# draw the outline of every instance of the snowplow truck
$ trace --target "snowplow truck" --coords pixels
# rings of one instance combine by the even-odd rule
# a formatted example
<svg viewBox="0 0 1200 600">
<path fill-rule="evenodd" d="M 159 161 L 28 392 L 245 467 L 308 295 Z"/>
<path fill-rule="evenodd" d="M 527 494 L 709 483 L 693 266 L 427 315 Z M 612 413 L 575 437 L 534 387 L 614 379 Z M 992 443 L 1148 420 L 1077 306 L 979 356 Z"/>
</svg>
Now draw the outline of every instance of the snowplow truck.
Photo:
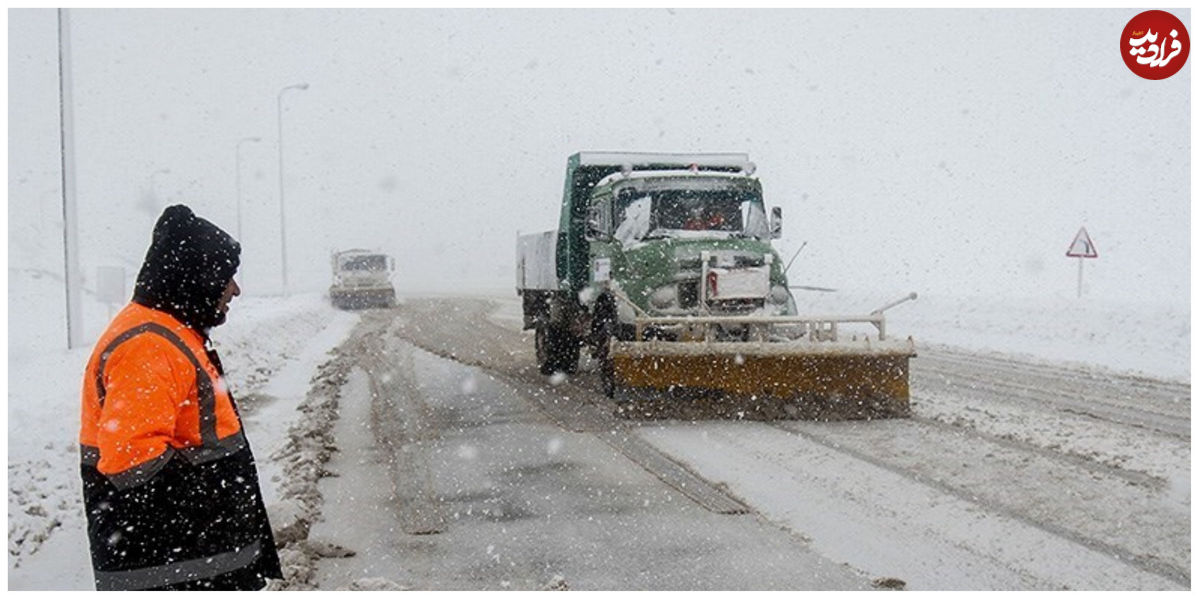
<svg viewBox="0 0 1200 600">
<path fill-rule="evenodd" d="M 395 303 L 395 290 L 390 280 L 390 274 L 394 269 L 394 260 L 385 254 L 361 249 L 351 249 L 333 253 L 331 257 L 332 283 L 329 289 L 329 295 L 332 305 L 341 309 L 353 309 L 375 307 L 392 307 Z"/>
<path fill-rule="evenodd" d="M 883 312 L 915 294 L 866 314 L 800 316 L 773 241 L 782 235 L 782 210 L 765 211 L 761 185 L 746 154 L 691 154 L 582 152 L 569 156 L 558 230 L 518 236 L 516 264 L 517 293 L 522 299 L 524 329 L 534 330 L 537 361 L 542 374 L 575 373 L 584 347 L 598 362 L 601 387 L 631 416 L 682 418 L 809 419 L 823 420 L 907 416 L 909 409 L 909 358 L 916 356 L 913 341 L 888 338 Z M 853 326 L 865 330 L 850 336 Z"/>
</svg>

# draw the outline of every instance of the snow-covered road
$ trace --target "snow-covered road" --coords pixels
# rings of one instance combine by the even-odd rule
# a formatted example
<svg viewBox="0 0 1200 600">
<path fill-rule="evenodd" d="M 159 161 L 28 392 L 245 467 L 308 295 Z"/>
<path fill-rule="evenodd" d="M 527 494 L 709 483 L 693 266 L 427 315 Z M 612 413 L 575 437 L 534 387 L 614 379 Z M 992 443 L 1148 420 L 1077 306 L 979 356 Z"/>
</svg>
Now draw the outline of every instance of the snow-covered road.
<svg viewBox="0 0 1200 600">
<path fill-rule="evenodd" d="M 534 367 L 531 334 L 520 331 L 520 301 L 514 297 L 409 298 L 394 310 L 339 313 L 315 296 L 240 300 L 230 321 L 215 337 L 241 405 L 282 549 L 288 589 L 851 589 L 903 583 L 910 589 L 1183 589 L 1190 587 L 1190 391 L 1183 383 L 926 345 L 912 365 L 913 415 L 910 419 L 850 423 L 637 421 L 621 417 L 602 393 L 590 359 L 571 379 L 542 377 Z M 77 413 L 77 382 L 60 374 L 82 368 L 85 351 L 21 361 L 12 373 L 10 402 L 9 458 L 9 589 L 90 589 L 90 577 L 80 503 L 73 427 L 62 428 L 60 415 Z"/>
<path fill-rule="evenodd" d="M 368 340 L 349 351 L 361 354 L 339 398 L 339 419 L 334 429 L 337 451 L 324 467 L 331 475 L 321 480 L 322 519 L 313 525 L 308 539 L 323 548 L 338 547 L 355 551 L 354 556 L 328 556 L 316 561 L 316 575 L 308 584 L 320 589 L 865 589 L 870 583 L 862 573 L 814 553 L 805 539 L 755 514 L 724 515 L 711 512 L 662 482 L 593 432 L 566 431 L 540 411 L 531 396 L 539 391 L 424 352 L 403 341 L 381 315 L 366 316 L 382 328 L 362 333 Z"/>
<path fill-rule="evenodd" d="M 1190 393 L 1186 385 L 1095 370 L 930 347 L 928 358 L 913 360 L 913 419 L 868 422 L 822 423 L 636 422 L 612 418 L 602 427 L 621 427 L 778 525 L 810 539 L 815 550 L 874 576 L 907 580 L 910 589 L 1176 589 L 1190 584 Z M 516 301 L 414 300 L 401 309 L 402 335 L 435 352 L 538 387 L 529 334 L 520 332 Z M 597 406 L 604 415 L 617 411 L 600 393 L 592 366 L 585 362 L 580 374 L 552 389 L 572 407 Z M 595 418 L 573 418 L 561 403 L 540 402 L 545 412 L 570 429 L 573 422 L 595 424 Z"/>
</svg>

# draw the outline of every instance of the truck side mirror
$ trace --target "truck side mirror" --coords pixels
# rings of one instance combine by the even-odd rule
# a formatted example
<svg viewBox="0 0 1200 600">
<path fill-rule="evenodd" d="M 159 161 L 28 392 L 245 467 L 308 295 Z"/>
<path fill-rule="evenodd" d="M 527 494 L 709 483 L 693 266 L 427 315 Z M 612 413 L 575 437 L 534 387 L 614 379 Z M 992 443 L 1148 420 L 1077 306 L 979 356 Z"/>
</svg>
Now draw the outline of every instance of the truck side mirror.
<svg viewBox="0 0 1200 600">
<path fill-rule="evenodd" d="M 779 239 L 782 235 L 782 208 L 777 206 L 772 208 L 771 217 L 769 226 L 770 228 L 770 234 L 772 239 Z"/>
<path fill-rule="evenodd" d="M 589 212 L 586 220 L 585 231 L 585 239 L 589 241 L 608 241 L 609 237 L 608 233 L 604 231 L 601 219 L 601 214 L 598 208 L 592 208 Z"/>
<path fill-rule="evenodd" d="M 390 272 L 395 270 L 395 261 L 393 257 L 389 257 L 388 260 L 388 264 Z"/>
</svg>

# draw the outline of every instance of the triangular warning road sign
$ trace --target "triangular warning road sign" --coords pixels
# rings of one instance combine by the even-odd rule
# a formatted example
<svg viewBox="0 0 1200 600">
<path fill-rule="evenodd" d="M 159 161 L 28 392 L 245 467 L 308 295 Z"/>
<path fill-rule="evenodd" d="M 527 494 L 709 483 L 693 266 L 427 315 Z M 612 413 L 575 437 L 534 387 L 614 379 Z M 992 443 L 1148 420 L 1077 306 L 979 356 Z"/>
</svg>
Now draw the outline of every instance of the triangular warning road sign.
<svg viewBox="0 0 1200 600">
<path fill-rule="evenodd" d="M 1094 245 L 1084 227 L 1081 227 L 1070 246 L 1066 254 L 1067 257 L 1097 258 L 1098 254 Z"/>
</svg>

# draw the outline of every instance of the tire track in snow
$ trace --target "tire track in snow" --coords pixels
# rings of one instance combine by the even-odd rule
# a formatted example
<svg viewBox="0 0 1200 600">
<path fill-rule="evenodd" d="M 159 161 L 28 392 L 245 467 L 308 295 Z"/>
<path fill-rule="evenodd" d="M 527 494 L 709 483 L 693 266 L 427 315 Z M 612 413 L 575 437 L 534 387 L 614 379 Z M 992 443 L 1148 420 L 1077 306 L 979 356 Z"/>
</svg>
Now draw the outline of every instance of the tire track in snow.
<svg viewBox="0 0 1200 600">
<path fill-rule="evenodd" d="M 615 417 L 609 406 L 581 400 L 592 398 L 606 402 L 595 390 L 578 383 L 569 383 L 564 379 L 550 386 L 561 386 L 570 392 L 569 397 L 546 389 L 547 379 L 529 365 L 519 369 L 505 369 L 488 360 L 492 356 L 483 345 L 470 348 L 476 352 L 464 352 L 464 348 L 444 347 L 445 340 L 432 340 L 421 334 L 420 327 L 402 324 L 390 330 L 396 337 L 443 358 L 482 369 L 517 389 L 525 390 L 525 397 L 544 415 L 561 428 L 572 431 L 591 433 L 669 486 L 706 509 L 721 514 L 743 514 L 748 510 L 740 501 L 698 475 L 694 471 L 664 455 L 638 437 L 629 435 L 630 421 Z M 489 325 L 486 315 L 495 309 L 495 302 L 482 302 L 471 305 L 466 321 Z M 500 338 L 514 335 L 509 330 L 503 330 Z M 505 352 L 504 359 L 511 360 L 515 353 Z"/>
<path fill-rule="evenodd" d="M 912 422 L 942 429 L 957 435 L 969 435 L 983 442 L 1006 447 L 1016 450 L 1032 453 L 1051 460 L 1060 461 L 1102 475 L 1120 479 L 1130 484 L 1151 488 L 1161 488 L 1166 485 L 1165 479 L 1150 474 L 1106 464 L 1090 457 L 1060 450 L 1052 450 L 1026 441 L 988 433 L 960 424 L 947 422 L 932 418 L 913 415 L 907 418 Z"/>
<path fill-rule="evenodd" d="M 1031 514 L 1031 506 L 1020 507 L 990 498 L 989 490 L 958 485 L 949 480 L 925 474 L 879 451 L 871 441 L 855 446 L 855 441 L 842 436 L 821 433 L 822 425 L 789 422 L 771 424 L 776 428 L 799 435 L 808 440 L 872 465 L 889 471 L 914 482 L 934 489 L 980 507 L 990 513 L 1014 520 L 1104 555 L 1112 557 L 1134 568 L 1166 578 L 1185 587 L 1190 587 L 1190 572 L 1187 567 L 1161 559 L 1146 552 L 1136 552 L 1130 549 L 1085 533 L 1063 526 L 1045 517 L 1039 518 Z M 1054 461 L 1063 461 L 1064 457 L 1038 452 L 1037 454 Z M 952 448 L 951 443 L 936 446 L 940 448 Z M 1166 523 L 1164 527 L 1184 525 L 1179 523 Z M 1062 476 L 1069 476 L 1068 471 L 1055 471 Z M 979 437 L 980 442 L 986 442 L 986 438 Z M 962 460 L 957 454 L 953 460 Z M 1016 469 L 1012 477 L 1019 476 Z M 920 421 L 914 421 L 918 424 L 926 425 Z M 905 440 L 914 436 L 903 436 Z M 976 442 L 966 442 L 972 446 Z M 1031 468 L 1024 464 L 1023 469 Z"/>
<path fill-rule="evenodd" d="M 1170 383 L 1116 376 L 1097 379 L 1094 374 L 1060 368 L 1046 369 L 1054 376 L 1048 377 L 1029 372 L 1025 364 L 975 356 L 957 357 L 936 354 L 932 357 L 924 355 L 913 361 L 912 370 L 915 388 L 931 386 L 961 393 L 968 390 L 971 395 L 986 393 L 989 398 L 1018 403 L 1040 410 L 1056 410 L 1121 424 L 1190 440 L 1190 391 L 1186 386 Z"/>
<path fill-rule="evenodd" d="M 395 338 L 393 327 L 388 327 L 385 333 L 371 336 L 362 355 L 363 367 L 369 378 L 371 401 L 371 426 L 376 442 L 387 453 L 395 501 L 402 517 L 401 522 L 406 532 L 415 535 L 435 534 L 444 530 L 445 522 L 433 490 L 433 480 L 428 455 L 432 441 L 436 440 L 436 429 L 431 427 L 432 413 L 422 394 L 417 388 L 411 352 L 408 348 L 397 348 L 391 343 Z"/>
<path fill-rule="evenodd" d="M 1081 539 L 1069 532 L 1057 532 L 989 505 L 973 495 L 822 435 L 757 423 L 729 423 L 696 429 L 692 426 L 646 427 L 643 433 L 678 459 L 697 465 L 706 478 L 723 481 L 750 505 L 758 508 L 765 517 L 808 536 L 831 557 L 874 573 L 899 577 L 921 589 L 1053 589 L 1060 585 L 1072 589 L 1173 589 L 1189 585 L 1154 571 L 1160 566 L 1128 558 L 1128 551 Z M 793 437 L 797 444 L 766 434 L 770 430 Z M 794 507 L 771 498 L 793 497 Z M 745 464 L 756 464 L 754 471 L 746 471 Z"/>
</svg>

